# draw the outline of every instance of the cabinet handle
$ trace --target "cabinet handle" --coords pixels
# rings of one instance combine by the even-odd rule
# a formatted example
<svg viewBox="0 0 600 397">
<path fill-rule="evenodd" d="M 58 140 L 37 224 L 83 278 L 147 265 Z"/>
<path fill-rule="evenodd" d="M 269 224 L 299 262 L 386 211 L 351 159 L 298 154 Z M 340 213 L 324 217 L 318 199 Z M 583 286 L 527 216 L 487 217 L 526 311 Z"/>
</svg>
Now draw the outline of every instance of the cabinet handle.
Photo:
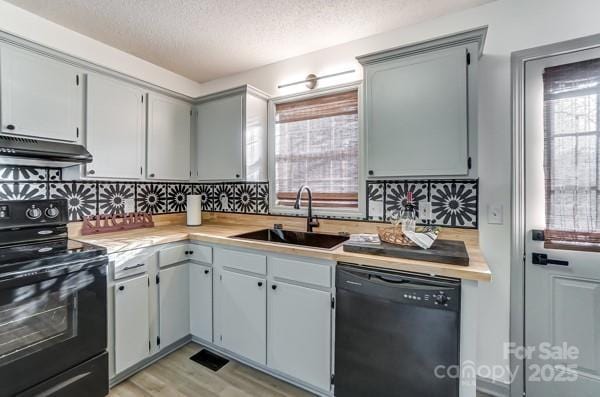
<svg viewBox="0 0 600 397">
<path fill-rule="evenodd" d="M 189 254 L 192 255 L 193 255 L 194 251 L 189 251 Z"/>
<path fill-rule="evenodd" d="M 235 174 L 236 178 L 240 178 L 240 174 L 236 174 L 236 176 Z"/>
<path fill-rule="evenodd" d="M 150 179 L 151 178 L 154 178 L 156 176 L 154 175 L 156 174 L 153 173 L 149 174 Z"/>
<path fill-rule="evenodd" d="M 209 274 L 210 271 L 207 269 L 205 271 L 204 269 L 204 274 Z"/>
<path fill-rule="evenodd" d="M 127 266 L 123 268 L 123 271 L 125 271 L 140 267 L 144 266 L 143 262 L 138 264 L 130 266 Z"/>
<path fill-rule="evenodd" d="M 6 127 L 7 130 L 15 130 L 15 125 L 11 124 L 8 124 Z"/>
<path fill-rule="evenodd" d="M 90 175 L 91 175 L 95 174 L 95 170 L 91 169 L 93 170 L 89 170 L 88 173 Z"/>
<path fill-rule="evenodd" d="M 272 285 L 272 289 L 275 290 L 277 289 L 277 285 Z"/>
<path fill-rule="evenodd" d="M 124 286 L 120 286 L 117 288 L 121 291 L 122 291 L 126 288 Z"/>
<path fill-rule="evenodd" d="M 373 170 L 369 170 L 368 173 L 370 176 L 374 175 L 374 171 Z"/>
<path fill-rule="evenodd" d="M 185 251 L 184 253 L 185 255 L 189 255 L 189 251 Z"/>
<path fill-rule="evenodd" d="M 261 281 L 260 282 L 259 280 L 258 285 L 260 288 L 263 284 L 263 282 Z"/>
</svg>

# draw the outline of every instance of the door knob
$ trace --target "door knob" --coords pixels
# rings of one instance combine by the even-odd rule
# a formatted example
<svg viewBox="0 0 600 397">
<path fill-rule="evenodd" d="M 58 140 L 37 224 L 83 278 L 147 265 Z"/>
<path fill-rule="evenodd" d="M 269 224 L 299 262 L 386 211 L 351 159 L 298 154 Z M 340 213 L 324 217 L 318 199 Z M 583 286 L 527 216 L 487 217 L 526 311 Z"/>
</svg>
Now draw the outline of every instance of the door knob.
<svg viewBox="0 0 600 397">
<path fill-rule="evenodd" d="M 89 176 L 90 175 L 94 175 L 95 174 L 95 170 L 92 169 L 88 171 Z"/>
<path fill-rule="evenodd" d="M 532 253 L 532 263 L 536 265 L 548 265 L 569 266 L 569 262 L 567 261 L 561 260 L 549 259 L 547 255 L 546 254 L 538 253 Z"/>
<path fill-rule="evenodd" d="M 8 130 L 15 130 L 15 125 L 9 124 L 6 126 L 7 131 Z"/>
<path fill-rule="evenodd" d="M 119 289 L 121 291 L 122 291 L 126 288 L 123 286 L 119 286 L 118 290 Z"/>
<path fill-rule="evenodd" d="M 258 284 L 258 285 L 260 288 L 263 284 L 264 283 L 259 281 Z"/>
<path fill-rule="evenodd" d="M 209 270 L 207 268 L 205 271 L 204 269 L 204 274 L 209 274 Z"/>
<path fill-rule="evenodd" d="M 275 290 L 277 289 L 277 285 L 272 285 L 272 289 Z"/>
<path fill-rule="evenodd" d="M 156 176 L 154 175 L 156 174 L 153 173 L 149 174 L 150 179 L 151 178 L 154 178 Z"/>
</svg>

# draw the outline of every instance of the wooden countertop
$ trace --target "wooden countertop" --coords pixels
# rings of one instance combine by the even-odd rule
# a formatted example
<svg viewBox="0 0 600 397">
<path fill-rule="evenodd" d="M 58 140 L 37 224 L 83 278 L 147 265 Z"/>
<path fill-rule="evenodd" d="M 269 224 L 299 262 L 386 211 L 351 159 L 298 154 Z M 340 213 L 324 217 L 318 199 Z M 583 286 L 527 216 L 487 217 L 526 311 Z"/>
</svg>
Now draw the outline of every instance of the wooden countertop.
<svg viewBox="0 0 600 397">
<path fill-rule="evenodd" d="M 355 253 L 345 252 L 341 246 L 333 250 L 326 250 L 283 244 L 232 238 L 231 236 L 265 228 L 265 225 L 232 224 L 211 222 L 195 227 L 190 227 L 182 225 L 167 225 L 150 228 L 86 236 L 72 236 L 73 239 L 104 247 L 111 253 L 186 240 L 263 250 L 272 252 L 310 257 L 403 271 L 407 271 L 451 277 L 479 281 L 491 281 L 491 273 L 477 243 L 471 239 L 465 241 L 470 260 L 470 266 L 463 266 L 414 260 Z M 442 238 L 460 239 L 460 234 L 455 235 L 450 231 L 442 230 Z"/>
</svg>

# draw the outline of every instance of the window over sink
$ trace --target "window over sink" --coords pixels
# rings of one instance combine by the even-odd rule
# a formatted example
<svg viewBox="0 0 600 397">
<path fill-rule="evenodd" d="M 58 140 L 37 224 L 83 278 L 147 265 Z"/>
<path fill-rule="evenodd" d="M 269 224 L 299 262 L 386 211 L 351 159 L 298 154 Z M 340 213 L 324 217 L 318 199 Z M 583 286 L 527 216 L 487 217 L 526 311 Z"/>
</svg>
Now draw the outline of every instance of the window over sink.
<svg viewBox="0 0 600 397">
<path fill-rule="evenodd" d="M 362 193 L 361 178 L 361 133 L 359 111 L 359 86 L 353 86 L 279 99 L 272 100 L 271 112 L 271 187 L 272 191 L 271 208 L 276 212 L 294 212 L 293 207 L 299 187 L 304 184 L 311 188 L 314 212 L 327 215 L 341 213 L 350 216 L 360 213 Z M 306 206 L 308 198 L 305 192 L 302 199 L 302 207 Z"/>
</svg>

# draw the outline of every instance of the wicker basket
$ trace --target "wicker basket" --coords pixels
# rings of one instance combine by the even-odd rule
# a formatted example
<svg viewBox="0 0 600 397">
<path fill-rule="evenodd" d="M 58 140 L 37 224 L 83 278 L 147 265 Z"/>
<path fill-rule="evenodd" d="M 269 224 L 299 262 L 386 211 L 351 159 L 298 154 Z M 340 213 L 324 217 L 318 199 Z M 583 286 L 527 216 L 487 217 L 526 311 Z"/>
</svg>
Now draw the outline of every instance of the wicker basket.
<svg viewBox="0 0 600 397">
<path fill-rule="evenodd" d="M 401 227 L 378 227 L 377 229 L 380 240 L 392 244 L 408 246 L 412 246 L 417 245 L 406 237 L 403 233 Z"/>
</svg>

